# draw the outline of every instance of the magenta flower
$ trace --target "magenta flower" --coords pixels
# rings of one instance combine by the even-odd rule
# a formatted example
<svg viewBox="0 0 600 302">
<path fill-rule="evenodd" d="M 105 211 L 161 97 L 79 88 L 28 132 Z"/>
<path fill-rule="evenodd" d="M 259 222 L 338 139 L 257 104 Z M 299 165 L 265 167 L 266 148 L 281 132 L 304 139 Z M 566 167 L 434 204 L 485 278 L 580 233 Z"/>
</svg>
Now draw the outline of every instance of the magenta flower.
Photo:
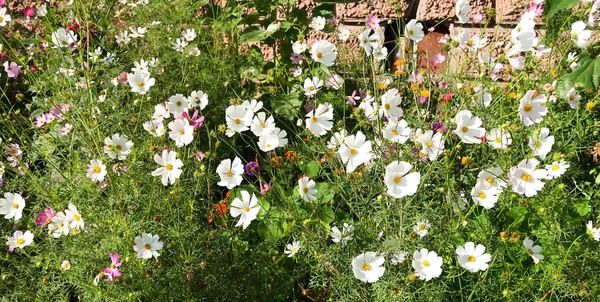
<svg viewBox="0 0 600 302">
<path fill-rule="evenodd" d="M 17 77 L 19 73 L 20 69 L 20 67 L 14 62 L 9 63 L 7 60 L 4 64 L 5 72 L 6 72 L 8 77 L 11 78 Z"/>
<path fill-rule="evenodd" d="M 270 189 L 272 185 L 270 184 L 272 183 L 265 183 L 264 185 L 263 183 L 263 188 L 261 188 L 260 193 L 261 195 L 265 195 Z"/>
<path fill-rule="evenodd" d="M 367 28 L 374 30 L 378 28 L 379 28 L 379 23 L 382 21 L 375 15 L 369 15 L 366 20 L 366 24 Z"/>
<path fill-rule="evenodd" d="M 190 125 L 193 126 L 194 129 L 196 129 L 202 126 L 205 118 L 206 117 L 202 116 L 198 117 L 198 110 L 195 110 L 193 115 L 191 116 L 193 117 L 189 117 L 189 115 L 187 112 L 183 112 L 181 117 L 187 119 Z"/>
<path fill-rule="evenodd" d="M 53 208 L 45 208 L 43 212 L 39 212 L 37 215 L 38 219 L 35 220 L 35 223 L 40 226 L 46 225 L 47 224 L 51 222 L 51 221 L 55 216 L 55 210 L 54 212 Z"/>
<path fill-rule="evenodd" d="M 108 277 L 107 282 L 111 282 L 118 277 L 121 276 L 121 271 L 120 273 L 119 267 L 121 267 L 122 263 L 123 262 L 118 262 L 119 258 L 119 255 L 115 253 L 116 254 L 109 253 L 110 258 L 112 263 L 111 263 L 110 267 L 104 268 L 101 272 L 105 273 Z"/>
<path fill-rule="evenodd" d="M 31 7 L 27 7 L 24 12 L 25 17 L 29 18 L 33 17 L 35 13 L 33 8 Z"/>
</svg>

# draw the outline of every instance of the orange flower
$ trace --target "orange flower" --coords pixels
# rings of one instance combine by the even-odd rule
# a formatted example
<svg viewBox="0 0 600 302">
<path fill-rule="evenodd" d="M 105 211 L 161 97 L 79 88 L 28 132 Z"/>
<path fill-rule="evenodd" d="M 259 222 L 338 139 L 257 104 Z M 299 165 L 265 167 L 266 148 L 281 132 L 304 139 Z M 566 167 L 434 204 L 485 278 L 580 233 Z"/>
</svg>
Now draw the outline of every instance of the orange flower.
<svg viewBox="0 0 600 302">
<path fill-rule="evenodd" d="M 420 92 L 420 96 L 422 97 L 429 98 L 430 96 L 430 91 L 428 90 L 423 90 Z"/>
<path fill-rule="evenodd" d="M 394 66 L 403 66 L 405 63 L 405 61 L 401 59 L 398 60 L 397 59 L 394 63 Z"/>
<path fill-rule="evenodd" d="M 291 150 L 289 151 L 287 151 L 284 155 L 284 157 L 288 160 L 292 162 L 294 162 L 298 159 L 297 158 L 295 151 Z"/>
<path fill-rule="evenodd" d="M 417 84 L 411 84 L 410 89 L 414 91 L 418 89 L 419 85 Z"/>
</svg>

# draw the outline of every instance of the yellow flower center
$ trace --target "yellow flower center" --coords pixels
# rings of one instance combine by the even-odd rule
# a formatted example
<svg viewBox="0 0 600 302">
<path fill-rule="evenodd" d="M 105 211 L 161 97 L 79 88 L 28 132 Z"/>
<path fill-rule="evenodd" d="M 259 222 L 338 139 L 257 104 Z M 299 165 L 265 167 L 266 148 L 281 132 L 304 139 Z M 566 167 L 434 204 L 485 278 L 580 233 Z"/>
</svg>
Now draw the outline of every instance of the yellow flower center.
<svg viewBox="0 0 600 302">
<path fill-rule="evenodd" d="M 394 179 L 394 183 L 398 184 L 400 183 L 402 178 L 398 176 L 397 175 Z"/>
<path fill-rule="evenodd" d="M 390 132 L 394 135 L 397 135 L 398 133 L 399 132 L 395 129 Z"/>
<path fill-rule="evenodd" d="M 144 85 L 144 82 L 140 81 L 139 83 L 138 81 L 138 86 L 141 87 L 145 86 Z"/>
<path fill-rule="evenodd" d="M 304 189 L 303 187 L 303 191 L 306 195 L 309 191 L 309 189 L 305 187 Z"/>
<path fill-rule="evenodd" d="M 320 51 L 319 54 L 318 52 L 316 56 L 320 59 L 321 59 L 323 55 Z"/>
<path fill-rule="evenodd" d="M 489 183 L 492 184 L 494 180 L 492 177 L 489 177 L 485 180 Z"/>
<path fill-rule="evenodd" d="M 422 266 L 427 267 L 431 266 L 430 265 L 430 262 L 426 260 L 422 262 Z"/>
<path fill-rule="evenodd" d="M 151 245 L 149 244 L 145 244 L 144 247 L 145 250 L 150 250 L 151 249 Z"/>
<path fill-rule="evenodd" d="M 185 131 L 183 130 L 179 130 L 179 132 L 177 132 L 181 135 L 184 135 Z"/>
<path fill-rule="evenodd" d="M 476 261 L 476 258 L 473 256 L 469 256 L 468 258 L 468 262 L 472 262 L 471 263 Z"/>
<path fill-rule="evenodd" d="M 413 31 L 412 29 L 408 31 L 409 36 L 410 35 L 413 35 L 414 33 L 414 29 Z"/>
<path fill-rule="evenodd" d="M 241 119 L 237 118 L 235 119 L 235 123 L 239 125 L 240 123 L 241 125 Z"/>
<path fill-rule="evenodd" d="M 182 106 L 182 102 L 180 101 L 179 101 L 175 104 L 178 106 Z"/>
<path fill-rule="evenodd" d="M 243 210 L 245 212 L 249 212 L 250 208 L 249 210 L 249 207 L 244 207 Z"/>
<path fill-rule="evenodd" d="M 461 131 L 465 133 L 468 132 L 469 128 L 465 126 L 464 125 L 461 129 Z"/>
<path fill-rule="evenodd" d="M 386 110 L 390 110 L 391 106 L 390 105 L 386 103 L 384 106 Z"/>
<path fill-rule="evenodd" d="M 21 245 L 25 243 L 25 240 L 20 238 L 16 240 L 16 244 L 19 245 Z"/>
<path fill-rule="evenodd" d="M 11 206 L 15 209 L 18 209 L 19 207 L 19 205 L 15 203 L 16 204 L 14 204 Z"/>
<path fill-rule="evenodd" d="M 81 219 L 81 218 L 78 214 L 74 214 L 73 218 L 74 218 L 75 221 L 80 221 Z"/>
<path fill-rule="evenodd" d="M 116 145 L 115 148 L 118 152 L 119 151 L 122 149 L 122 146 L 120 145 Z"/>
<path fill-rule="evenodd" d="M 470 47 L 473 46 L 473 41 L 472 40 L 468 40 L 466 44 L 466 45 Z"/>
<path fill-rule="evenodd" d="M 430 141 L 426 143 L 427 148 L 428 147 L 432 147 L 433 143 L 434 142 Z"/>
<path fill-rule="evenodd" d="M 526 112 L 530 112 L 532 109 L 532 105 L 530 104 L 526 104 L 524 107 L 524 111 Z"/>
<path fill-rule="evenodd" d="M 534 253 L 532 249 L 530 248 L 528 249 L 527 250 L 528 254 L 533 255 Z"/>
<path fill-rule="evenodd" d="M 531 175 L 527 173 L 523 173 L 522 178 L 524 181 L 529 181 L 531 179 Z"/>
<path fill-rule="evenodd" d="M 263 123 L 261 123 L 260 126 L 260 128 L 264 128 L 267 126 Z"/>
<path fill-rule="evenodd" d="M 229 177 L 232 177 L 233 175 L 232 171 L 229 171 L 225 174 Z"/>
<path fill-rule="evenodd" d="M 100 173 L 101 171 L 101 167 L 97 166 L 95 166 L 93 170 L 95 173 Z"/>
<path fill-rule="evenodd" d="M 419 224 L 419 228 L 421 231 L 425 230 L 426 226 L 425 224 L 421 224 L 420 226 Z"/>
<path fill-rule="evenodd" d="M 365 263 L 364 265 L 363 263 L 363 270 L 365 271 L 369 271 L 371 268 L 369 264 Z"/>
<path fill-rule="evenodd" d="M 357 154 L 357 150 L 355 149 L 351 149 L 350 152 L 352 155 L 356 155 Z"/>
<path fill-rule="evenodd" d="M 554 165 L 550 168 L 554 171 L 558 170 L 560 167 L 560 166 L 556 164 Z"/>
<path fill-rule="evenodd" d="M 165 165 L 165 169 L 170 171 L 171 170 L 173 169 L 173 165 L 169 163 Z"/>
<path fill-rule="evenodd" d="M 539 148 L 540 146 L 541 148 L 542 143 L 541 145 L 541 141 L 536 141 L 535 146 Z"/>
<path fill-rule="evenodd" d="M 487 197 L 485 193 L 484 192 L 480 192 L 478 196 L 480 199 L 485 199 Z"/>
<path fill-rule="evenodd" d="M 314 91 L 316 88 L 314 86 L 310 86 L 309 89 L 310 91 Z"/>
<path fill-rule="evenodd" d="M 501 143 L 501 138 L 498 137 L 493 140 L 497 143 Z"/>
</svg>

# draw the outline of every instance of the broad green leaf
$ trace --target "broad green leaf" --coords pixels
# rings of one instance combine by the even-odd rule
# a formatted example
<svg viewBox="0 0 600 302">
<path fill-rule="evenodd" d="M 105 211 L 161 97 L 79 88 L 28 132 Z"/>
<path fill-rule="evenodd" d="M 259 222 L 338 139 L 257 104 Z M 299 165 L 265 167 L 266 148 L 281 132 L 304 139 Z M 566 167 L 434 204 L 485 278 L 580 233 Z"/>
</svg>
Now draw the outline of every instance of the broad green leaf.
<svg viewBox="0 0 600 302">
<path fill-rule="evenodd" d="M 242 33 L 240 37 L 240 41 L 241 43 L 252 42 L 256 42 L 261 41 L 267 38 L 271 33 L 267 32 L 256 26 L 250 26 Z"/>
<path fill-rule="evenodd" d="M 328 206 L 324 206 L 317 209 L 317 215 L 319 218 L 323 223 L 328 225 L 329 224 L 334 220 L 335 216 L 333 210 Z"/>
<path fill-rule="evenodd" d="M 574 206 L 578 214 L 583 217 L 584 216 L 586 216 L 591 210 L 591 208 L 588 202 L 589 201 L 582 201 L 580 202 L 574 203 Z"/>
<path fill-rule="evenodd" d="M 546 18 L 551 18 L 553 15 L 562 10 L 571 8 L 578 4 L 581 0 L 548 0 L 545 6 L 546 10 L 544 14 L 545 19 Z"/>
<path fill-rule="evenodd" d="M 580 83 L 584 85 L 585 89 L 592 90 L 597 89 L 598 85 L 598 79 L 600 76 L 600 58 L 593 59 L 588 57 L 583 57 L 585 58 L 580 58 L 579 65 L 572 73 L 568 74 L 563 78 L 565 85 L 572 85 L 576 83 Z"/>
<path fill-rule="evenodd" d="M 318 175 L 320 168 L 320 167 L 319 163 L 315 162 L 304 162 L 299 164 L 299 166 L 303 173 L 307 174 L 309 177 L 314 178 Z"/>
</svg>

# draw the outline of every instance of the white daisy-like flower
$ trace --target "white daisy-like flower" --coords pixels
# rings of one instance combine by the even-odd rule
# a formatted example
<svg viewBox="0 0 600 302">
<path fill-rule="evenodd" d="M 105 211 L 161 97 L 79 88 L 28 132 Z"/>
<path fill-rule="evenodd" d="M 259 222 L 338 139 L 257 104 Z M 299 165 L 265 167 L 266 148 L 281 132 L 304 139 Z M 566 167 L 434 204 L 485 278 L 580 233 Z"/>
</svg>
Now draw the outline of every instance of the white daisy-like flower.
<svg viewBox="0 0 600 302">
<path fill-rule="evenodd" d="M 88 166 L 87 172 L 86 176 L 92 180 L 94 182 L 102 182 L 107 173 L 106 171 L 106 167 L 102 162 L 101 160 L 91 160 Z"/>
<path fill-rule="evenodd" d="M 468 23 L 469 21 L 469 17 L 468 15 L 471 11 L 471 7 L 469 4 L 469 0 L 459 0 L 456 2 L 455 11 L 459 23 Z"/>
<path fill-rule="evenodd" d="M 188 112 L 189 104 L 189 103 L 186 97 L 181 94 L 176 94 L 168 98 L 167 107 L 168 109 L 171 114 L 175 114 L 180 115 L 185 112 Z"/>
<path fill-rule="evenodd" d="M 252 121 L 253 114 L 251 111 L 247 110 L 246 106 L 242 105 L 238 105 L 236 106 L 232 105 L 227 108 L 225 112 L 226 118 L 226 122 L 228 127 L 236 132 L 243 132 L 249 130 L 250 125 Z"/>
<path fill-rule="evenodd" d="M 534 134 L 529 137 L 529 141 L 528 145 L 534 152 L 534 156 L 537 156 L 543 160 L 546 156 L 551 150 L 554 143 L 555 142 L 554 137 L 549 135 L 549 129 L 544 127 L 540 131 L 538 136 Z"/>
<path fill-rule="evenodd" d="M 117 133 L 111 137 L 107 137 L 104 141 L 105 145 L 104 148 L 104 152 L 112 159 L 117 159 L 122 160 L 126 159 L 127 155 L 131 153 L 132 149 L 133 143 L 126 135 L 121 135 Z"/>
<path fill-rule="evenodd" d="M 240 192 L 242 199 L 236 198 L 232 201 L 230 209 L 230 214 L 234 217 L 241 217 L 235 226 L 237 227 L 241 225 L 245 230 L 253 220 L 256 219 L 261 207 L 258 203 L 257 198 L 253 192 L 251 197 L 248 191 L 245 190 Z"/>
<path fill-rule="evenodd" d="M 298 187 L 299 185 L 298 191 L 300 195 L 300 196 L 303 200 L 308 201 L 316 200 L 316 195 L 319 191 L 315 188 L 316 184 L 316 183 L 307 176 L 304 176 L 298 180 Z"/>
<path fill-rule="evenodd" d="M 18 230 L 13 233 L 13 236 L 9 237 L 6 243 L 9 247 L 9 250 L 12 251 L 16 248 L 23 248 L 23 247 L 31 245 L 33 242 L 34 236 L 32 232 L 28 230 L 24 232 Z"/>
<path fill-rule="evenodd" d="M 510 180 L 514 192 L 520 194 L 530 197 L 534 196 L 544 188 L 544 184 L 540 179 L 546 179 L 548 172 L 544 169 L 536 169 L 539 162 L 536 158 L 524 159 L 516 167 L 511 167 L 509 172 Z"/>
<path fill-rule="evenodd" d="M 81 215 L 78 211 L 76 207 L 76 206 L 71 203 L 69 203 L 68 207 L 69 208 L 65 210 L 65 218 L 66 216 L 65 222 L 67 222 L 69 226 L 73 231 L 74 234 L 78 234 L 79 230 L 84 230 L 85 226 L 84 221 Z"/>
<path fill-rule="evenodd" d="M 299 241 L 293 241 L 292 243 L 287 245 L 285 251 L 283 252 L 289 256 L 287 257 L 293 257 L 299 250 L 301 246 Z"/>
<path fill-rule="evenodd" d="M 545 168 L 548 174 L 546 178 L 551 179 L 557 178 L 564 174 L 566 170 L 571 166 L 563 160 L 559 161 L 555 161 L 551 164 L 547 165 Z"/>
<path fill-rule="evenodd" d="M 312 96 L 316 94 L 322 86 L 324 81 L 317 77 L 316 76 L 312 78 L 306 78 L 303 85 L 304 90 L 304 94 L 307 96 Z"/>
<path fill-rule="evenodd" d="M 157 258 L 161 255 L 157 252 L 163 248 L 163 242 L 158 240 L 161 238 L 157 235 L 153 235 L 150 233 L 142 233 L 142 236 L 138 236 L 134 239 L 135 244 L 133 248 L 137 254 L 138 258 L 143 259 L 149 259 L 153 257 Z"/>
<path fill-rule="evenodd" d="M 476 205 L 480 205 L 486 209 L 492 209 L 498 200 L 499 196 L 502 191 L 501 187 L 492 186 L 486 181 L 480 182 L 475 183 L 477 184 L 472 188 L 471 192 L 471 196 Z"/>
<path fill-rule="evenodd" d="M 209 101 L 208 98 L 207 94 L 206 94 L 202 91 L 193 91 L 187 99 L 190 107 L 195 107 L 197 106 L 202 110 L 207 106 Z"/>
<path fill-rule="evenodd" d="M 319 136 L 325 135 L 331 129 L 333 125 L 333 110 L 329 104 L 320 104 L 317 108 L 307 114 L 306 124 L 306 128 L 310 130 L 314 135 Z"/>
<path fill-rule="evenodd" d="M 485 129 L 481 127 L 483 123 L 480 118 L 472 115 L 471 111 L 467 110 L 462 110 L 456 114 L 453 120 L 457 125 L 457 128 L 452 132 L 460 137 L 463 143 L 470 144 L 478 144 L 485 135 Z"/>
<path fill-rule="evenodd" d="M 379 45 L 379 34 L 375 31 L 371 31 L 371 30 L 367 28 L 362 32 L 358 35 L 359 44 L 365 51 L 368 57 L 369 56 L 370 56 L 372 52 L 373 48 Z"/>
<path fill-rule="evenodd" d="M 177 119 L 173 121 L 171 121 L 168 125 L 169 130 L 170 128 L 169 137 L 174 140 L 177 147 L 182 147 L 187 145 L 193 141 L 193 136 L 194 128 L 189 123 L 186 119 Z"/>
<path fill-rule="evenodd" d="M 409 173 L 413 166 L 407 162 L 401 161 L 394 161 L 386 166 L 385 175 L 384 179 L 388 189 L 387 194 L 395 198 L 401 198 L 405 196 L 411 196 L 415 194 L 420 183 L 420 172 L 415 172 Z"/>
<path fill-rule="evenodd" d="M 367 163 L 371 159 L 372 155 L 371 151 L 372 151 L 371 141 L 367 141 L 365 135 L 359 130 L 356 135 L 351 135 L 345 138 L 344 144 L 342 144 L 338 153 L 340 156 L 343 163 L 347 165 L 346 169 L 346 173 L 352 173 L 360 164 Z"/>
<path fill-rule="evenodd" d="M 244 167 L 241 161 L 241 159 L 236 156 L 233 162 L 229 159 L 222 160 L 216 170 L 222 180 L 216 185 L 227 187 L 229 190 L 241 184 L 243 180 Z"/>
<path fill-rule="evenodd" d="M 489 145 L 490 144 L 493 148 L 498 149 L 507 149 L 512 143 L 512 139 L 510 134 L 507 130 L 500 128 L 494 128 L 489 131 L 486 135 L 486 139 Z"/>
<path fill-rule="evenodd" d="M 472 242 L 468 242 L 463 246 L 457 247 L 456 252 L 458 259 L 459 264 L 464 268 L 470 272 L 475 273 L 479 271 L 485 271 L 489 267 L 489 263 L 491 260 L 491 255 L 485 252 L 486 247 L 480 244 L 476 245 Z"/>
<path fill-rule="evenodd" d="M 323 30 L 327 21 L 326 20 L 325 18 L 321 16 L 317 16 L 312 19 L 310 25 L 309 23 L 309 27 L 313 28 L 314 30 L 319 31 Z"/>
<path fill-rule="evenodd" d="M 311 56 L 314 61 L 322 64 L 327 67 L 333 66 L 335 60 L 337 56 L 337 49 L 333 44 L 326 40 L 320 40 L 316 42 L 311 46 Z"/>
<path fill-rule="evenodd" d="M 418 234 L 421 239 L 428 233 L 428 229 L 432 226 L 431 225 L 428 220 L 419 220 L 415 226 L 413 226 L 413 231 L 417 234 Z"/>
<path fill-rule="evenodd" d="M 408 126 L 406 120 L 401 120 L 396 123 L 390 121 L 386 126 L 383 132 L 383 137 L 393 142 L 403 144 L 411 137 L 412 130 Z"/>
<path fill-rule="evenodd" d="M 150 78 L 150 74 L 148 72 L 136 70 L 133 74 L 128 74 L 127 79 L 132 91 L 142 95 L 145 95 L 148 91 L 150 87 L 154 86 L 155 82 L 155 78 Z"/>
<path fill-rule="evenodd" d="M 383 255 L 378 256 L 376 252 L 366 252 L 361 254 L 354 258 L 352 262 L 352 266 L 353 272 L 355 277 L 361 281 L 367 283 L 373 283 L 379 280 L 383 275 L 385 271 L 385 267 L 383 266 L 385 259 Z"/>
<path fill-rule="evenodd" d="M 147 121 L 143 124 L 143 128 L 151 134 L 152 136 L 159 137 L 165 134 L 165 129 L 162 121 L 158 120 L 149 120 L 151 121 Z"/>
<path fill-rule="evenodd" d="M 424 37 L 423 25 L 416 20 L 417 19 L 412 19 L 406 24 L 405 29 L 405 35 L 411 40 L 417 42 L 421 41 Z"/>
<path fill-rule="evenodd" d="M 344 223 L 341 232 L 337 226 L 332 227 L 330 235 L 334 243 L 339 243 L 341 241 L 342 245 L 346 245 L 349 241 L 353 239 L 354 226 L 347 224 L 349 223 Z"/>
<path fill-rule="evenodd" d="M 392 120 L 397 120 L 403 116 L 403 111 L 400 106 L 402 102 L 402 98 L 399 94 L 398 89 L 393 88 L 387 91 L 381 96 L 382 104 L 380 108 L 383 112 L 385 116 Z"/>
<path fill-rule="evenodd" d="M 530 126 L 536 123 L 540 123 L 543 119 L 544 116 L 548 113 L 548 109 L 542 105 L 548 100 L 544 94 L 535 94 L 538 93 L 534 90 L 528 90 L 525 95 L 520 101 L 519 114 L 521 120 L 526 126 Z"/>
<path fill-rule="evenodd" d="M 430 251 L 424 248 L 419 251 L 415 251 L 413 254 L 412 266 L 415 271 L 415 276 L 419 277 L 422 280 L 428 281 L 432 279 L 440 276 L 442 272 L 442 267 L 443 261 L 441 257 L 439 257 L 435 251 Z"/>
<path fill-rule="evenodd" d="M 4 215 L 4 219 L 14 219 L 15 222 L 19 220 L 22 216 L 23 210 L 26 204 L 25 201 L 21 195 L 17 193 L 4 192 L 4 198 L 0 198 L 0 215 Z"/>
<path fill-rule="evenodd" d="M 538 245 L 534 245 L 534 242 L 528 237 L 526 237 L 523 242 L 523 244 L 526 250 L 529 255 L 534 261 L 535 264 L 537 264 L 542 260 L 544 259 L 544 255 L 540 254 L 542 248 Z"/>
<path fill-rule="evenodd" d="M 161 181 L 164 186 L 166 186 L 170 183 L 172 186 L 181 175 L 182 173 L 181 167 L 183 166 L 183 162 L 179 159 L 177 159 L 177 152 L 164 149 L 162 152 L 162 156 L 158 154 L 155 154 L 154 159 L 157 164 L 161 166 L 152 172 L 151 176 L 161 176 Z"/>
<path fill-rule="evenodd" d="M 499 187 L 504 189 L 507 185 L 507 183 L 501 179 L 500 180 L 500 176 L 504 174 L 504 172 L 502 168 L 498 167 L 493 167 L 491 168 L 485 169 L 480 172 L 477 177 L 477 182 L 486 182 L 491 186 Z"/>
<path fill-rule="evenodd" d="M 188 42 L 192 42 L 196 37 L 196 33 L 194 29 L 188 29 L 182 32 L 182 37 Z"/>
</svg>

